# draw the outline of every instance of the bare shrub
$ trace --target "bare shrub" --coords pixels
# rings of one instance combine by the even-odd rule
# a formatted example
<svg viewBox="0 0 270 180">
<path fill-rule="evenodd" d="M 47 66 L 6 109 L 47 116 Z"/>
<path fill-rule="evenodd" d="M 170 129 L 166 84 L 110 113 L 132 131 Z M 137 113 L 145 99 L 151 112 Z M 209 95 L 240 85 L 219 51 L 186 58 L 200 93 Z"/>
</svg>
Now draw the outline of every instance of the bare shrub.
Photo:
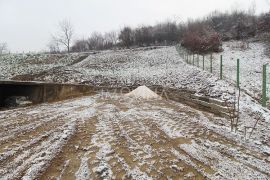
<svg viewBox="0 0 270 180">
<path fill-rule="evenodd" d="M 182 45 L 191 51 L 200 53 L 213 52 L 218 52 L 222 50 L 221 46 L 222 44 L 220 36 L 214 29 L 207 25 L 196 23 L 194 24 L 190 24 L 188 27 L 186 32 L 183 37 L 182 41 Z"/>
<path fill-rule="evenodd" d="M 256 113 L 255 111 L 255 115 L 254 119 L 256 120 L 253 126 L 252 127 L 248 126 L 245 126 L 244 133 L 245 140 L 246 139 L 250 139 L 256 129 L 258 122 L 262 120 L 263 118 L 263 117 L 262 113 L 257 111 Z M 249 136 L 248 137 L 248 132 L 246 131 L 250 130 Z"/>
<path fill-rule="evenodd" d="M 151 26 L 141 26 L 143 27 L 136 28 L 134 34 L 134 40 L 136 45 L 141 46 L 147 46 L 151 45 L 151 44 L 153 41 L 153 30 Z"/>
<path fill-rule="evenodd" d="M 76 40 L 74 44 L 71 48 L 71 51 L 74 52 L 84 52 L 88 50 L 88 45 L 86 40 L 82 39 L 83 40 Z"/>
<path fill-rule="evenodd" d="M 104 38 L 102 34 L 97 32 L 95 32 L 88 38 L 87 42 L 89 51 L 90 50 L 102 50 L 104 46 Z"/>
<path fill-rule="evenodd" d="M 241 11 L 237 11 L 237 10 L 230 13 L 223 13 L 215 11 L 208 16 L 206 21 L 218 32 L 219 32 L 222 39 L 223 40 L 230 40 L 234 39 L 239 40 L 246 38 L 253 37 L 256 35 L 256 24 L 257 22 L 256 17 L 254 14 L 254 10 L 251 8 L 249 12 Z"/>
<path fill-rule="evenodd" d="M 131 28 L 127 26 L 128 27 L 124 27 L 121 31 L 119 36 L 119 40 L 120 40 L 123 46 L 128 47 L 132 46 L 134 43 L 134 33 L 132 29 Z"/>
<path fill-rule="evenodd" d="M 240 88 L 238 88 L 238 94 L 237 96 L 235 91 L 234 96 L 234 97 L 233 101 L 229 101 L 227 100 L 226 99 L 225 104 L 228 110 L 228 113 L 230 121 L 231 131 L 235 130 L 234 131 L 236 132 L 238 128 L 239 121 L 240 115 Z"/>
<path fill-rule="evenodd" d="M 263 32 L 270 32 L 270 12 L 263 14 L 259 16 L 258 21 L 258 31 Z"/>
<path fill-rule="evenodd" d="M 105 33 L 104 36 L 104 49 L 108 49 L 111 48 L 117 44 L 118 40 L 118 33 L 115 31 L 110 31 L 112 32 Z"/>
<path fill-rule="evenodd" d="M 181 37 L 182 37 L 183 27 L 182 25 L 177 25 L 177 23 L 173 21 L 165 21 L 167 22 L 160 23 L 152 27 L 153 35 L 153 41 L 157 44 L 161 44 L 168 45 L 173 44 L 180 41 Z"/>
</svg>

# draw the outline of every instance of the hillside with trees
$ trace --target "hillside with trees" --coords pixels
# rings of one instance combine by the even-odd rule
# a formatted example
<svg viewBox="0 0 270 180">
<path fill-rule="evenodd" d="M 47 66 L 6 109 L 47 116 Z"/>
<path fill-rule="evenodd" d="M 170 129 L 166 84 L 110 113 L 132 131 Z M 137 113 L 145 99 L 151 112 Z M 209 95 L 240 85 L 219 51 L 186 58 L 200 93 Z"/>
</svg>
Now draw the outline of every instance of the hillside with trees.
<svg viewBox="0 0 270 180">
<path fill-rule="evenodd" d="M 250 38 L 255 38 L 262 41 L 269 42 L 270 32 L 270 12 L 258 15 L 257 15 L 251 10 L 248 11 L 235 11 L 228 13 L 229 12 L 224 13 L 216 11 L 201 19 L 189 20 L 185 22 L 178 23 L 174 21 L 168 21 L 157 24 L 153 26 L 146 25 L 142 25 L 135 28 L 128 26 L 123 27 L 119 32 L 115 31 L 109 32 L 104 34 L 97 32 L 92 33 L 88 38 L 80 39 L 75 40 L 71 48 L 71 52 L 81 52 L 95 50 L 102 50 L 116 48 L 126 48 L 150 46 L 161 46 L 174 45 L 180 43 L 190 51 L 200 53 L 215 52 L 222 51 L 222 41 L 238 40 L 242 40 L 244 41 Z"/>
</svg>

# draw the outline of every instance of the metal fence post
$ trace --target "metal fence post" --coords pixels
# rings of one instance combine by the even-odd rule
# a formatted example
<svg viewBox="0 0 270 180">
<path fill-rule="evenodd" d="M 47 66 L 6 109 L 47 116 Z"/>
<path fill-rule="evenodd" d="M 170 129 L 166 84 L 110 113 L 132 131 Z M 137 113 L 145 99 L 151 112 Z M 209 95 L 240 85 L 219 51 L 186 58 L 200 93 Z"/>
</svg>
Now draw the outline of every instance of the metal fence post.
<svg viewBox="0 0 270 180">
<path fill-rule="evenodd" d="M 267 89 L 267 84 L 266 86 L 267 82 L 267 68 L 266 66 L 268 65 L 263 65 L 263 80 L 262 84 L 263 82 L 262 89 L 262 106 L 265 107 L 266 107 L 267 97 L 267 91 L 266 93 Z"/>
<path fill-rule="evenodd" d="M 211 53 L 210 60 L 210 73 L 214 72 L 213 71 L 213 58 Z"/>
<path fill-rule="evenodd" d="M 203 54 L 203 70 L 205 70 L 205 56 Z"/>
<path fill-rule="evenodd" d="M 237 87 L 240 88 L 240 61 L 241 60 L 237 59 Z"/>
<path fill-rule="evenodd" d="M 223 57 L 224 56 L 220 55 L 220 79 L 223 79 Z"/>
<path fill-rule="evenodd" d="M 199 54 L 197 54 L 197 67 L 199 67 Z"/>
</svg>

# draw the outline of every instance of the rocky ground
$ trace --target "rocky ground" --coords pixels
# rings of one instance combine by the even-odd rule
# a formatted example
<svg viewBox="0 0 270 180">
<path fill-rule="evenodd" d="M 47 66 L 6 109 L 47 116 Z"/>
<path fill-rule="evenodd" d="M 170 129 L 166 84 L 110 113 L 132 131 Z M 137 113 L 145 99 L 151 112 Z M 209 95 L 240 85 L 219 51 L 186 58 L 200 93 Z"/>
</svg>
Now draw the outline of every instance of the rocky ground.
<svg viewBox="0 0 270 180">
<path fill-rule="evenodd" d="M 164 100 L 140 100 L 116 94 L 104 93 L 50 104 L 45 104 L 12 110 L 2 111 L 0 115 L 0 126 L 1 130 L 0 137 L 0 179 L 124 179 L 216 179 L 270 179 L 270 164 L 268 156 L 260 147 L 265 146 L 261 143 L 256 145 L 253 141 L 245 141 L 242 135 L 230 132 L 228 120 L 213 115 L 208 113 L 199 111 L 179 103 Z M 266 134 L 270 133 L 268 129 Z"/>
</svg>

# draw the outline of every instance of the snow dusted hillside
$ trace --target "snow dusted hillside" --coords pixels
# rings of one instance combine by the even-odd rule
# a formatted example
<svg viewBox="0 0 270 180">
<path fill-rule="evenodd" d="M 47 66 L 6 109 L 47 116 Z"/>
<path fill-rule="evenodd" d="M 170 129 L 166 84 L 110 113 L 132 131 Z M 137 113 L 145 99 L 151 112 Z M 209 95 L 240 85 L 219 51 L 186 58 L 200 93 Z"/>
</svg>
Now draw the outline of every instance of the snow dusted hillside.
<svg viewBox="0 0 270 180">
<path fill-rule="evenodd" d="M 17 76 L 23 75 L 27 75 L 29 76 L 34 75 L 38 73 L 46 71 L 56 67 L 67 66 L 65 65 L 71 64 L 80 60 L 81 59 L 86 57 L 86 55 L 84 54 L 61 55 L 39 54 L 11 54 L 9 55 L 4 55 L 0 56 L 0 79 L 4 80 L 7 79 L 11 79 Z"/>
<path fill-rule="evenodd" d="M 52 82 L 82 83 L 96 85 L 117 86 L 130 85 L 132 84 L 161 85 L 165 87 L 175 87 L 192 89 L 209 96 L 214 97 L 218 97 L 222 96 L 223 92 L 227 91 L 228 87 L 219 82 L 217 78 L 208 73 L 195 68 L 187 64 L 180 58 L 178 53 L 174 47 L 167 47 L 158 49 L 143 51 L 145 50 L 133 51 L 135 50 L 115 51 L 105 51 L 97 54 L 91 55 L 87 58 L 77 63 L 70 63 L 73 62 L 68 60 L 65 62 L 56 60 L 48 65 L 45 57 L 44 63 L 29 63 L 28 58 L 17 61 L 13 61 L 14 57 L 7 58 L 1 61 L 1 73 L 3 78 L 22 80 L 34 80 Z M 218 82 L 218 88 L 214 88 Z M 67 60 L 72 57 L 67 56 Z M 222 85 L 224 88 L 220 88 Z"/>
<path fill-rule="evenodd" d="M 164 87 L 184 88 L 196 91 L 197 94 L 224 100 L 232 100 L 235 95 L 235 59 L 241 59 L 241 85 L 242 89 L 240 101 L 240 119 L 238 128 L 236 132 L 231 132 L 230 120 L 214 116 L 213 114 L 202 112 L 181 104 L 169 101 L 157 100 L 142 102 L 133 101 L 129 97 L 109 94 L 109 98 L 104 100 L 102 94 L 51 104 L 45 104 L 32 107 L 0 112 L 0 120 L 3 131 L 0 135 L 1 146 L 0 163 L 3 167 L 0 171 L 0 175 L 6 179 L 17 177 L 33 178 L 44 174 L 42 178 L 51 177 L 64 178 L 74 176 L 78 179 L 89 179 L 89 177 L 104 178 L 123 178 L 145 179 L 167 177 L 174 177 L 178 174 L 188 179 L 208 177 L 210 179 L 231 179 L 237 177 L 241 179 L 269 179 L 270 145 L 270 110 L 262 107 L 252 96 L 260 96 L 261 66 L 270 59 L 263 55 L 263 45 L 259 43 L 250 43 L 250 48 L 245 50 L 235 48 L 235 42 L 226 42 L 224 46 L 224 52 L 214 55 L 214 73 L 210 75 L 208 68 L 204 71 L 200 68 L 188 64 L 179 55 L 175 47 L 166 47 L 147 50 L 142 49 L 136 50 L 104 51 L 87 56 L 83 54 L 59 55 L 11 55 L 1 56 L 0 67 L 1 79 L 34 80 L 52 82 L 80 83 L 98 86 L 153 85 L 160 85 Z M 224 80 L 219 80 L 219 57 L 221 53 L 224 58 Z M 258 122 L 251 137 L 244 135 L 246 127 L 252 127 Z M 247 135 L 251 134 L 248 128 Z"/>
<path fill-rule="evenodd" d="M 186 88 L 191 90 L 195 90 L 197 94 L 207 96 L 224 100 L 233 98 L 235 91 L 235 59 L 241 58 L 241 87 L 248 92 L 249 95 L 242 93 L 241 103 L 242 119 L 247 122 L 242 125 L 250 125 L 255 121 L 253 116 L 257 110 L 263 115 L 267 110 L 263 108 L 249 96 L 260 92 L 261 76 L 260 69 L 262 64 L 269 61 L 267 57 L 263 55 L 264 48 L 261 43 L 250 43 L 250 49 L 244 50 L 237 48 L 239 42 L 228 42 L 224 44 L 224 52 L 214 55 L 214 74 L 210 74 L 207 69 L 204 71 L 200 68 L 195 67 L 186 63 L 179 55 L 175 47 L 166 47 L 150 49 L 121 50 L 117 51 L 102 51 L 96 54 L 92 54 L 87 57 L 83 54 L 59 55 L 23 55 L 4 56 L 0 62 L 1 73 L 3 77 L 12 79 L 25 80 L 34 80 L 51 82 L 80 83 L 89 84 L 97 86 L 101 85 L 108 86 L 122 86 L 134 84 L 143 85 L 159 85 L 166 87 Z M 224 70 L 225 80 L 219 80 L 219 55 L 223 53 L 224 61 Z M 265 119 L 269 122 L 269 117 L 264 115 Z M 206 66 L 208 61 L 206 60 Z"/>
<path fill-rule="evenodd" d="M 262 65 L 270 62 L 270 58 L 264 55 L 264 45 L 258 42 L 250 43 L 248 49 L 240 49 L 241 42 L 233 41 L 231 42 L 225 42 L 223 46 L 224 52 L 213 54 L 213 70 L 214 76 L 209 73 L 209 55 L 206 56 L 205 65 L 207 71 L 202 71 L 202 57 L 200 57 L 200 69 L 186 64 L 184 60 L 180 58 L 174 47 L 163 48 L 151 50 L 134 50 L 112 51 L 104 51 L 97 54 L 90 55 L 87 59 L 85 55 L 74 54 L 72 55 L 13 55 L 1 57 L 0 66 L 0 79 L 33 80 L 54 82 L 83 83 L 95 85 L 108 85 L 112 86 L 136 84 L 158 85 L 191 89 L 208 96 L 215 97 L 220 97 L 224 92 L 233 91 L 226 83 L 234 85 L 236 80 L 236 59 L 240 58 L 240 79 L 241 87 L 250 95 L 260 100 L 262 81 Z M 221 54 L 223 55 L 224 75 L 226 82 L 218 81 Z M 270 78 L 268 78 L 268 85 L 270 82 Z"/>
</svg>

